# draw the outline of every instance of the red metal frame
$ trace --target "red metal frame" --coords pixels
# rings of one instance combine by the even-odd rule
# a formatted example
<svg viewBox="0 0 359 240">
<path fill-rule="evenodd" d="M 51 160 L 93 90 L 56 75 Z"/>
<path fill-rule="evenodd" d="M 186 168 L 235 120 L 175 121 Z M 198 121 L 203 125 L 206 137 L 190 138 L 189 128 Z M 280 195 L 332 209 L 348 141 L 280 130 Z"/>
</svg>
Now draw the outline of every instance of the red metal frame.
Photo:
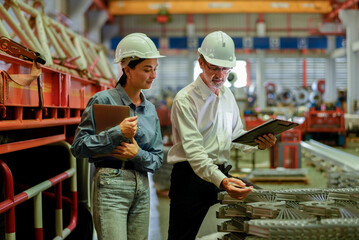
<svg viewBox="0 0 359 240">
<path fill-rule="evenodd" d="M 301 133 L 302 134 L 301 130 L 296 128 L 293 128 L 281 133 L 281 142 L 294 143 L 300 143 L 302 139 Z"/>
<path fill-rule="evenodd" d="M 0 107 L 1 112 L 0 117 L 0 131 L 6 131 L 28 129 L 38 129 L 48 127 L 63 126 L 63 133 L 29 140 L 9 143 L 0 145 L 0 154 L 26 149 L 43 145 L 60 141 L 67 139 L 66 132 L 66 125 L 75 125 L 79 123 L 81 119 L 81 112 L 85 107 L 88 101 L 96 92 L 114 87 L 111 83 L 98 82 L 94 80 L 89 80 L 57 70 L 42 66 L 41 68 L 42 72 L 40 76 L 41 83 L 43 90 L 43 106 L 40 106 L 38 86 L 36 80 L 28 87 L 19 85 L 11 81 L 6 89 L 6 84 L 3 84 L 3 89 L 0 91 L 8 91 L 8 98 Z M 5 71 L 9 74 L 29 74 L 32 66 L 31 62 L 22 60 L 5 54 L 0 53 L 0 71 Z"/>
<path fill-rule="evenodd" d="M 305 114 L 305 131 L 308 132 L 331 132 L 344 133 L 346 132 L 344 118 L 344 113 L 341 109 L 337 108 L 335 110 L 331 110 L 319 111 L 314 108 L 312 108 L 307 112 Z"/>
<path fill-rule="evenodd" d="M 114 87 L 112 81 L 101 81 L 85 79 L 79 76 L 44 66 L 41 66 L 40 85 L 42 89 L 42 102 L 39 87 L 36 80 L 28 86 L 22 86 L 1 77 L 3 89 L 0 89 L 5 97 L 6 91 L 8 98 L 0 102 L 0 130 L 5 135 L 10 132 L 14 132 L 26 130 L 33 131 L 46 132 L 39 137 L 32 136 L 22 139 L 15 139 L 8 143 L 4 143 L 0 144 L 0 154 L 18 151 L 58 142 L 66 140 L 72 137 L 75 131 L 66 131 L 69 125 L 75 126 L 81 121 L 81 114 L 89 99 L 97 92 Z M 21 193 L 14 196 L 14 181 L 9 167 L 0 159 L 0 181 L 4 187 L 5 200 L 0 203 L 0 214 L 4 214 L 5 218 L 5 230 L 6 234 L 9 239 L 15 237 L 15 207 L 33 197 L 36 202 L 35 197 L 27 195 L 29 190 L 39 186 L 32 187 Z M 49 186 L 55 186 L 55 194 L 50 194 L 43 190 L 44 195 L 56 198 L 57 208 L 62 213 L 62 200 L 71 205 L 70 221 L 68 226 L 64 229 L 57 227 L 56 234 L 59 236 L 65 237 L 75 229 L 77 222 L 77 190 L 72 189 L 71 198 L 66 198 L 62 197 L 61 182 L 70 177 L 68 172 L 64 172 L 42 183 Z M 0 54 L 0 72 L 5 72 L 10 75 L 17 74 L 29 74 L 32 66 L 31 62 L 23 60 L 1 53 Z M 43 230 L 41 224 L 38 224 L 34 230 L 36 240 L 43 240 Z M 55 131 L 48 131 L 49 128 L 57 130 Z M 71 171 L 76 172 L 75 166 Z"/>
<path fill-rule="evenodd" d="M 283 167 L 286 168 L 298 168 L 298 160 L 301 160 L 299 159 L 298 158 L 298 147 L 299 143 L 297 144 L 286 145 L 284 142 L 283 147 Z"/>
</svg>

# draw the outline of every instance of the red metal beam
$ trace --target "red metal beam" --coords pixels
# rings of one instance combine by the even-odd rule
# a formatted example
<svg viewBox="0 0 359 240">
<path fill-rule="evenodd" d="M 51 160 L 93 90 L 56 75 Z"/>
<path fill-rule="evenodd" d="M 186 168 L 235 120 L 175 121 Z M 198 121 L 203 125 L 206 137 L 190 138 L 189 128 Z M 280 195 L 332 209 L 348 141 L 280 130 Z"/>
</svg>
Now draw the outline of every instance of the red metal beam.
<svg viewBox="0 0 359 240">
<path fill-rule="evenodd" d="M 340 10 L 342 10 L 350 8 L 355 4 L 359 2 L 359 0 L 349 0 L 343 3 L 338 7 L 332 11 L 332 12 L 328 14 L 326 18 L 325 17 L 324 21 L 328 21 L 329 23 L 331 21 L 338 16 Z"/>
<path fill-rule="evenodd" d="M 2 154 L 21 150 L 26 149 L 32 148 L 44 145 L 61 141 L 65 140 L 66 138 L 65 134 L 61 134 L 57 135 L 35 139 L 27 140 L 19 142 L 17 142 L 5 144 L 0 145 L 0 154 Z"/>
</svg>

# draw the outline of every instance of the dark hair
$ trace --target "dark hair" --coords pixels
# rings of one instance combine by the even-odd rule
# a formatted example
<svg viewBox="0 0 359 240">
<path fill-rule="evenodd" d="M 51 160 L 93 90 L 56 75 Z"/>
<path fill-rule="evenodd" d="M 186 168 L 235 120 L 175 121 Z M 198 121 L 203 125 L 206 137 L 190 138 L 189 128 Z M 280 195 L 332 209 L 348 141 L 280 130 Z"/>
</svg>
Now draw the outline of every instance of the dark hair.
<svg viewBox="0 0 359 240">
<path fill-rule="evenodd" d="M 127 76 L 124 70 L 124 68 L 122 68 L 122 71 L 123 73 L 116 85 L 116 87 L 119 83 L 122 86 L 126 85 L 127 80 Z M 133 60 L 128 63 L 128 66 L 132 69 L 133 69 L 140 63 L 146 59 L 135 59 L 137 60 Z"/>
</svg>

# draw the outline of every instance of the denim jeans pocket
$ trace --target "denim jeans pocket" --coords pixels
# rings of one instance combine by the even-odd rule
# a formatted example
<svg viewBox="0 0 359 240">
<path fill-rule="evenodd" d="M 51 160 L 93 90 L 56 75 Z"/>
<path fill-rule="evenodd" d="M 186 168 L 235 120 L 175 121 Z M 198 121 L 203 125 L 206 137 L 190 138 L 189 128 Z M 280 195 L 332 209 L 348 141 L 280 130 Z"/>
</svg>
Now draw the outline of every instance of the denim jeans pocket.
<svg viewBox="0 0 359 240">
<path fill-rule="evenodd" d="M 98 187 L 103 187 L 107 185 L 112 185 L 114 181 L 115 182 L 120 178 L 121 178 L 123 171 L 120 169 L 104 168 L 100 168 L 98 171 Z"/>
</svg>

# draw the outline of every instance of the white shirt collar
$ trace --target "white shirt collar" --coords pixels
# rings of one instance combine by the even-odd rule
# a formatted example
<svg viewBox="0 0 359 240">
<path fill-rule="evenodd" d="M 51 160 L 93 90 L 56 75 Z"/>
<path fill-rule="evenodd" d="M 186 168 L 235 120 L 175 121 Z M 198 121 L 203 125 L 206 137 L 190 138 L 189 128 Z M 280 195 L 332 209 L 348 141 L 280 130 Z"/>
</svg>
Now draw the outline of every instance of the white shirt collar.
<svg viewBox="0 0 359 240">
<path fill-rule="evenodd" d="M 204 100 L 208 98 L 212 93 L 212 95 L 217 97 L 217 95 L 211 91 L 211 90 L 204 82 L 200 76 L 199 75 L 195 81 L 195 86 L 198 91 L 198 93 L 202 98 Z M 223 94 L 224 90 L 224 86 L 223 85 L 220 89 L 218 97 L 221 97 Z"/>
</svg>

